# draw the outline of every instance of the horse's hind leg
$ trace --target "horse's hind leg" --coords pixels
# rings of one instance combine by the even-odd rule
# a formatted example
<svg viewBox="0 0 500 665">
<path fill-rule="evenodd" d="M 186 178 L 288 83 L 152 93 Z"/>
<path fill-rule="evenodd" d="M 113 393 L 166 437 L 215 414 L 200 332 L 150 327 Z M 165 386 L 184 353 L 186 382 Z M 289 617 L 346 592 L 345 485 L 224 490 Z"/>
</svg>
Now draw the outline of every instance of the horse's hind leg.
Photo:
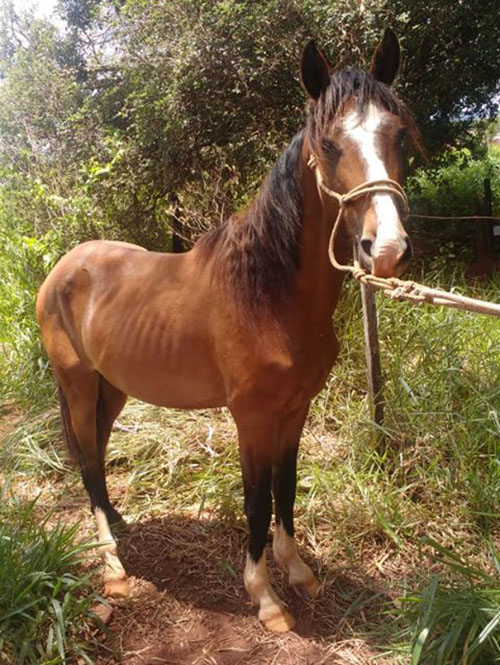
<svg viewBox="0 0 500 665">
<path fill-rule="evenodd" d="M 98 375 L 98 397 L 96 411 L 97 442 L 99 455 L 100 455 L 103 478 L 104 476 L 106 447 L 111 433 L 113 424 L 125 405 L 127 397 L 124 393 L 116 388 L 105 379 L 102 375 Z M 120 526 L 125 524 L 120 515 L 113 507 L 109 501 L 105 480 L 104 478 L 104 485 L 106 506 L 105 510 L 106 516 L 110 525 L 116 525 Z"/>
<path fill-rule="evenodd" d="M 79 462 L 84 485 L 88 492 L 98 528 L 99 552 L 104 564 L 105 596 L 126 596 L 129 592 L 125 571 L 118 557 L 116 543 L 111 533 L 110 523 L 120 521 L 120 516 L 110 503 L 106 484 L 104 466 L 105 447 L 111 431 L 112 423 L 120 411 L 126 399 L 125 395 L 103 380 L 97 372 L 85 367 L 81 362 L 64 369 L 53 364 L 61 388 L 60 397 L 64 426 L 70 449 L 75 453 Z"/>
<path fill-rule="evenodd" d="M 294 537 L 293 509 L 296 491 L 296 465 L 299 442 L 303 426 L 308 410 L 308 405 L 286 423 L 280 437 L 280 448 L 273 465 L 273 492 L 275 503 L 276 526 L 273 539 L 273 553 L 275 559 L 282 569 L 288 576 L 289 582 L 295 589 L 306 594 L 311 597 L 315 597 L 319 589 L 319 583 L 309 567 L 303 561 L 298 554 Z"/>
</svg>

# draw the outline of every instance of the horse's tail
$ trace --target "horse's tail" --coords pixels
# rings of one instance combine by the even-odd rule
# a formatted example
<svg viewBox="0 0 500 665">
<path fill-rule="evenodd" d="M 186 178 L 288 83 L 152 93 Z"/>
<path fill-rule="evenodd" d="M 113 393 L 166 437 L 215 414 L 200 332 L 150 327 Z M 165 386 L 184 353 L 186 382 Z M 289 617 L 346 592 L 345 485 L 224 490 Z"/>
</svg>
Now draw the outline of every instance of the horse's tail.
<svg viewBox="0 0 500 665">
<path fill-rule="evenodd" d="M 64 436 L 71 458 L 76 462 L 78 462 L 80 458 L 80 452 L 77 440 L 75 436 L 71 422 L 70 412 L 66 398 L 59 382 L 57 382 L 58 390 L 58 397 L 63 427 Z"/>
</svg>

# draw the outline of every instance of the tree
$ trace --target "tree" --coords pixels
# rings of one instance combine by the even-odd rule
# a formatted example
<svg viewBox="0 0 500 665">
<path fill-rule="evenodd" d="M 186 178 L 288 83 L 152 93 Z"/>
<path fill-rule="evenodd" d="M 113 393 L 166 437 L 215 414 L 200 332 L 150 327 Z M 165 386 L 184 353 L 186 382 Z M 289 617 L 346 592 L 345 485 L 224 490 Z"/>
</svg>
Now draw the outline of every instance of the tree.
<svg viewBox="0 0 500 665">
<path fill-rule="evenodd" d="M 336 66 L 368 66 L 373 47 L 388 23 L 400 34 L 405 58 L 397 86 L 414 112 L 431 154 L 456 138 L 478 114 L 489 114 L 498 103 L 498 63 L 500 22 L 491 20 L 496 8 L 493 0 L 429 3 L 406 0 L 338 0 L 332 4 L 310 0 L 261 0 L 254 2 L 227 0 L 122 0 L 60 0 L 60 11 L 69 26 L 63 36 L 45 22 L 15 16 L 11 10 L 4 12 L 2 64 L 5 80 L 0 93 L 1 163 L 7 165 L 24 176 L 27 197 L 33 199 L 33 186 L 38 185 L 36 202 L 27 221 L 40 232 L 55 224 L 66 225 L 65 239 L 111 235 L 158 248 L 168 248 L 172 219 L 185 222 L 194 217 L 190 236 L 246 202 L 269 165 L 303 123 L 305 99 L 298 78 L 298 63 L 303 44 L 313 35 Z"/>
</svg>

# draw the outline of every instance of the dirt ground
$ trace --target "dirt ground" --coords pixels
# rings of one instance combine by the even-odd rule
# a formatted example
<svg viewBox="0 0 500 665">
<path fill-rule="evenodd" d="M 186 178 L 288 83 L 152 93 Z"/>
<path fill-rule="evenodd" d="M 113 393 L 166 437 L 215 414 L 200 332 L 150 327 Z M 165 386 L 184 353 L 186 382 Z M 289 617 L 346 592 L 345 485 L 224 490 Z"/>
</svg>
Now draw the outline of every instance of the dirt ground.
<svg viewBox="0 0 500 665">
<path fill-rule="evenodd" d="M 395 665 L 395 657 L 383 654 L 383 645 L 372 636 L 373 627 L 384 623 L 387 604 L 394 601 L 389 590 L 393 581 L 401 578 L 407 565 L 395 550 L 382 547 L 367 551 L 364 560 L 354 565 L 342 560 L 332 567 L 312 556 L 308 548 L 300 547 L 301 556 L 316 572 L 322 584 L 320 595 L 315 601 L 300 597 L 290 588 L 268 549 L 269 572 L 275 589 L 297 621 L 295 628 L 287 634 L 274 634 L 264 629 L 258 620 L 256 609 L 251 606 L 242 580 L 247 538 L 244 520 L 237 524 L 195 516 L 166 513 L 162 518 L 146 518 L 130 524 L 118 540 L 119 554 L 131 582 L 131 595 L 128 599 L 110 601 L 111 613 L 105 634 L 97 628 L 91 638 L 100 644 L 92 656 L 95 665 L 310 665 L 364 665 L 371 663 Z M 76 474 L 72 483 L 47 484 L 42 490 L 40 508 L 56 503 L 54 518 L 72 523 L 80 521 L 82 538 L 89 540 L 95 537 L 95 523 L 87 504 L 87 498 Z M 111 484 L 115 500 L 120 492 L 119 483 Z M 92 556 L 89 564 L 99 560 Z M 27 497 L 31 489 L 25 487 Z"/>
<path fill-rule="evenodd" d="M 395 662 L 381 657 L 381 651 L 367 639 L 352 638 L 353 631 L 358 631 L 367 615 L 383 612 L 383 602 L 388 600 L 380 583 L 373 579 L 357 574 L 326 569 L 320 571 L 323 584 L 321 596 L 315 601 L 302 599 L 285 586 L 283 577 L 274 564 L 269 567 L 275 587 L 297 620 L 296 629 L 285 635 L 270 634 L 260 625 L 254 608 L 250 606 L 242 581 L 246 537 L 243 529 L 218 522 L 207 522 L 185 517 L 168 516 L 162 519 L 153 519 L 136 524 L 120 540 L 120 555 L 132 582 L 132 595 L 129 600 L 115 603 L 109 626 L 111 633 L 104 642 L 96 660 L 96 665 L 210 665 L 241 665 L 253 663 L 277 663 L 289 665 L 330 663 L 334 665 L 359 665 L 376 661 L 383 665 Z M 317 565 L 303 552 L 304 558 L 317 569 Z"/>
<path fill-rule="evenodd" d="M 279 635 L 265 630 L 258 620 L 256 608 L 251 607 L 242 579 L 247 539 L 243 516 L 237 524 L 210 517 L 166 512 L 162 517 L 147 517 L 129 525 L 119 538 L 119 553 L 131 583 L 131 598 L 112 602 L 106 632 L 96 628 L 91 638 L 100 645 L 91 656 L 95 665 L 306 665 L 365 665 L 372 662 L 381 665 L 396 665 L 394 657 L 383 654 L 383 644 L 373 638 L 373 626 L 383 624 L 392 581 L 401 577 L 405 563 L 386 544 L 368 551 L 363 560 L 354 565 L 345 558 L 336 560 L 334 566 L 312 556 L 309 548 L 299 547 L 301 555 L 317 574 L 322 584 L 320 595 L 315 601 L 296 596 L 273 561 L 268 547 L 269 572 L 275 589 L 297 621 L 294 631 Z M 43 513 L 54 509 L 53 519 L 71 523 L 80 522 L 80 536 L 88 541 L 96 537 L 96 528 L 80 478 L 75 473 L 42 480 L 35 486 L 32 475 L 16 479 L 16 495 L 27 500 L 38 494 L 37 508 Z M 120 508 L 120 498 L 125 492 L 123 476 L 108 475 L 112 499 Z M 9 426 L 3 425 L 3 434 L 15 424 L 16 418 L 10 413 Z M 92 554 L 89 563 L 98 559 Z"/>
</svg>

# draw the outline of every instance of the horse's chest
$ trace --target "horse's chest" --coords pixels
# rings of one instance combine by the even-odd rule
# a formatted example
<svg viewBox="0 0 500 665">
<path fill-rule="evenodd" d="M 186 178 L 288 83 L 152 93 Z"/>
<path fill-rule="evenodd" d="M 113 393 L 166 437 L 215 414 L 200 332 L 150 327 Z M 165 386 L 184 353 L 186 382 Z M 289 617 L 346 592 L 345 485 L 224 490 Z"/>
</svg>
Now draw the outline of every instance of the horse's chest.
<svg viewBox="0 0 500 665">
<path fill-rule="evenodd" d="M 303 393 L 305 399 L 310 400 L 323 389 L 332 367 L 338 354 L 339 346 L 338 340 L 332 330 L 331 334 L 325 334 L 316 338 L 315 342 L 297 350 L 293 355 L 294 381 L 297 385 L 298 390 Z"/>
<path fill-rule="evenodd" d="M 312 340 L 287 340 L 286 344 L 268 339 L 252 346 L 248 351 L 245 363 L 240 367 L 240 371 L 231 376 L 229 395 L 236 399 L 242 398 L 262 403 L 276 411 L 292 411 L 310 401 L 324 386 L 338 353 L 339 344 L 332 328 Z"/>
</svg>

